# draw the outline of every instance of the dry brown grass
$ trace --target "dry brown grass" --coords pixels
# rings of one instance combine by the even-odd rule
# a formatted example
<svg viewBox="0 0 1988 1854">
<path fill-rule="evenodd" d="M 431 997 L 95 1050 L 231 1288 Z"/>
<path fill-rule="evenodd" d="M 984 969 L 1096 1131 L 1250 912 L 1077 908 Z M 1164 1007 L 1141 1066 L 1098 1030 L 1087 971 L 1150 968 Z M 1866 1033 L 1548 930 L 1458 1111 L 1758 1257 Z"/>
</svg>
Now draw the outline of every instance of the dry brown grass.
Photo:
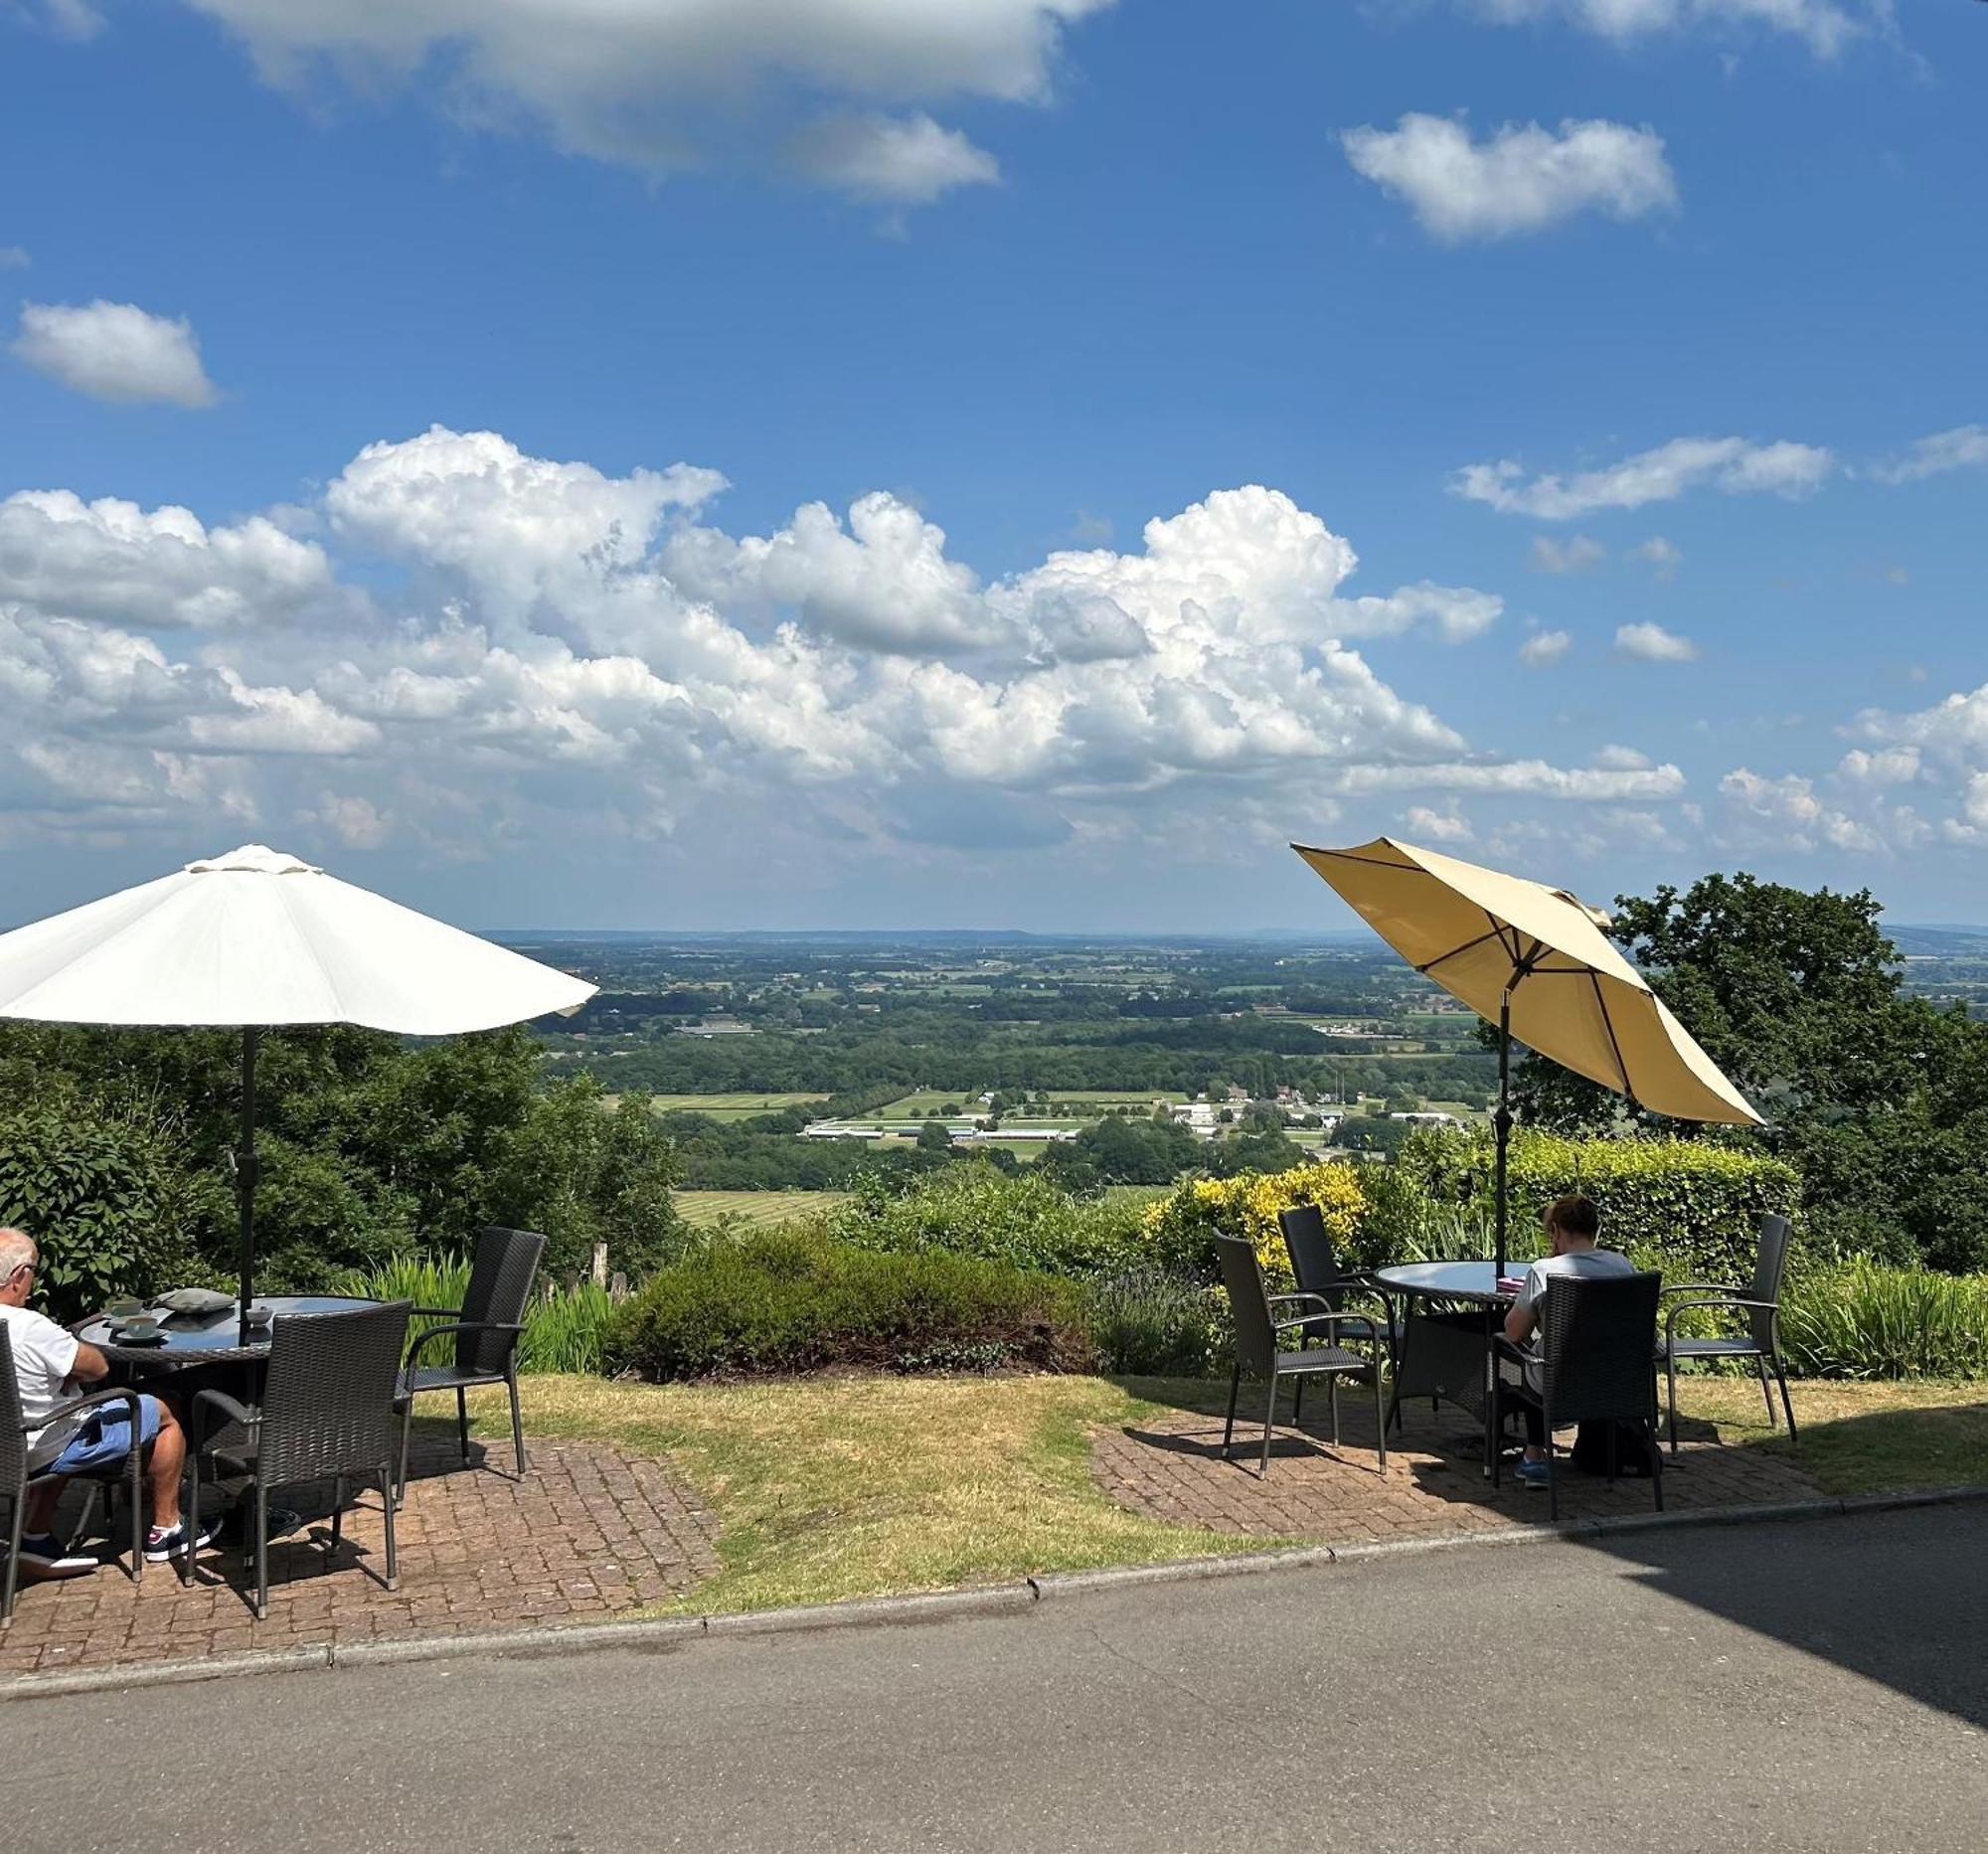
<svg viewBox="0 0 1988 1854">
<path fill-rule="evenodd" d="M 1250 1547 L 1231 1536 L 1165 1525 L 1116 1507 L 1093 1485 L 1087 1465 L 1091 1431 L 1152 1416 L 1142 1391 L 1172 1407 L 1220 1406 L 1223 1386 L 1152 1383 L 1129 1388 L 1091 1377 L 913 1378 L 858 1376 L 728 1385 L 643 1385 L 577 1377 L 526 1379 L 529 1433 L 609 1441 L 668 1455 L 722 1517 L 721 1570 L 681 1607 L 741 1609 L 968 1586 L 1049 1571 L 1164 1560 Z M 1830 1382 L 1794 1386 L 1802 1462 L 1830 1492 L 1988 1480 L 1988 1384 L 1867 1384 Z M 1730 1445 L 1785 1450 L 1785 1434 L 1767 1430 L 1756 1387 L 1744 1380 L 1701 1379 L 1680 1384 L 1685 1417 L 1716 1424 Z M 472 1405 L 487 1436 L 508 1433 L 502 1404 L 486 1397 Z"/>
</svg>

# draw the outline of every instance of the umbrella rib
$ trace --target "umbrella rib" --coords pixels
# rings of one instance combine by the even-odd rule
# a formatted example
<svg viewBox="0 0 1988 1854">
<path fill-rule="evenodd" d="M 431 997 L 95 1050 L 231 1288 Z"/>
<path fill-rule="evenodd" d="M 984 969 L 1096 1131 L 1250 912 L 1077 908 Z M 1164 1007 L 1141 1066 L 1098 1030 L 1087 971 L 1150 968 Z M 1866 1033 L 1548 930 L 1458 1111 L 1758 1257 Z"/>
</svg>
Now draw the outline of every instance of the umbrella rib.
<svg viewBox="0 0 1988 1854">
<path fill-rule="evenodd" d="M 1502 938 L 1502 929 L 1495 924 L 1492 929 L 1450 949 L 1430 960 L 1418 965 L 1414 969 L 1424 976 L 1435 966 L 1469 951 L 1495 937 Z"/>
<path fill-rule="evenodd" d="M 1590 970 L 1588 975 L 1598 1010 L 1607 1033 L 1621 1082 L 1621 1092 L 1632 1105 L 1636 1104 L 1634 1091 L 1627 1074 L 1626 1067 L 1606 1004 L 1600 988 L 1598 975 Z"/>
</svg>

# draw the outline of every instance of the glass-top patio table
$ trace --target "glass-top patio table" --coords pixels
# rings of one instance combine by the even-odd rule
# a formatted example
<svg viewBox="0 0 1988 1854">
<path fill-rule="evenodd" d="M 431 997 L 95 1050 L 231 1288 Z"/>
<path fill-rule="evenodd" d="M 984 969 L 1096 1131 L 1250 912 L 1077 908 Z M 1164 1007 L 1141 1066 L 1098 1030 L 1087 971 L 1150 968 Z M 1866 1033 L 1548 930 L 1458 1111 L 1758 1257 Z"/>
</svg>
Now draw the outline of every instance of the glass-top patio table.
<svg viewBox="0 0 1988 1854">
<path fill-rule="evenodd" d="M 1493 1430 L 1490 1388 L 1494 1336 L 1501 1330 L 1505 1311 L 1516 1297 L 1516 1284 L 1502 1287 L 1495 1264 L 1486 1260 L 1400 1264 L 1375 1270 L 1373 1277 L 1390 1295 L 1403 1298 L 1402 1333 L 1388 1421 L 1396 1424 L 1404 1397 L 1452 1402 L 1481 1420 L 1484 1432 L 1484 1466 L 1488 1474 L 1497 1442 Z M 1514 1259 L 1507 1262 L 1507 1277 L 1516 1283 L 1530 1263 Z"/>
<path fill-rule="evenodd" d="M 270 1309 L 270 1322 L 244 1328 L 236 1302 L 214 1312 L 195 1315 L 163 1313 L 153 1306 L 140 1309 L 142 1316 L 159 1320 L 160 1338 L 139 1343 L 121 1341 L 114 1335 L 124 1316 L 97 1314 L 75 1328 L 78 1338 L 103 1352 L 107 1359 L 141 1373 L 203 1364 L 248 1363 L 266 1360 L 274 1330 L 286 1316 L 350 1311 L 376 1304 L 368 1298 L 333 1295 L 270 1295 L 262 1296 L 253 1304 Z"/>
</svg>

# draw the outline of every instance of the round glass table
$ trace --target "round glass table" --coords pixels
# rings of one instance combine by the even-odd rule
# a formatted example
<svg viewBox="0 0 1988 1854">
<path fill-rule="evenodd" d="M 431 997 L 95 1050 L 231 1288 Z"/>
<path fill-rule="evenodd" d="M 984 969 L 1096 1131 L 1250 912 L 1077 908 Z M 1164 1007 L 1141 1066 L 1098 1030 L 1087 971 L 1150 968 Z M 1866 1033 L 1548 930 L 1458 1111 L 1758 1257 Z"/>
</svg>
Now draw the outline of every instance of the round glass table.
<svg viewBox="0 0 1988 1854">
<path fill-rule="evenodd" d="M 153 1307 L 141 1308 L 141 1315 L 159 1320 L 160 1338 L 142 1343 L 121 1342 L 113 1335 L 121 1320 L 105 1313 L 90 1317 L 74 1329 L 78 1338 L 101 1351 L 109 1360 L 140 1371 L 203 1364 L 256 1361 L 266 1359 L 274 1330 L 286 1316 L 347 1312 L 377 1304 L 370 1299 L 352 1296 L 271 1294 L 260 1297 L 251 1304 L 271 1310 L 270 1323 L 244 1329 L 236 1301 L 214 1312 L 196 1315 L 164 1313 Z"/>
<path fill-rule="evenodd" d="M 1503 1276 L 1491 1261 L 1470 1261 L 1409 1264 L 1376 1269 L 1373 1277 L 1387 1295 L 1402 1298 L 1401 1335 L 1388 1421 L 1398 1423 L 1402 1399 L 1428 1397 L 1434 1405 L 1446 1401 L 1467 1411 L 1482 1422 L 1485 1471 L 1489 1472 L 1497 1440 L 1493 1432 L 1490 1375 L 1495 1368 L 1493 1343 L 1530 1262 L 1508 1258 Z"/>
</svg>

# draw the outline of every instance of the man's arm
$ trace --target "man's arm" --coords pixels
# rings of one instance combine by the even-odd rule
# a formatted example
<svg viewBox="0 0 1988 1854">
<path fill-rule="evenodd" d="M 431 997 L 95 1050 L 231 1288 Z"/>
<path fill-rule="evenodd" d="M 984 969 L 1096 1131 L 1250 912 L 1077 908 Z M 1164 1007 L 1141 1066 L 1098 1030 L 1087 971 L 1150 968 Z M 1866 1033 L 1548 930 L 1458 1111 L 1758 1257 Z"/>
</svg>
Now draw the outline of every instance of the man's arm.
<svg viewBox="0 0 1988 1854">
<path fill-rule="evenodd" d="M 75 1382 L 91 1385 L 105 1378 L 109 1371 L 109 1362 L 101 1351 L 92 1345 L 79 1341 L 70 1376 Z"/>
<path fill-rule="evenodd" d="M 1530 1340 L 1537 1326 L 1536 1311 L 1522 1300 L 1512 1306 L 1507 1315 L 1504 1326 L 1505 1335 L 1514 1345 L 1524 1345 Z"/>
</svg>

